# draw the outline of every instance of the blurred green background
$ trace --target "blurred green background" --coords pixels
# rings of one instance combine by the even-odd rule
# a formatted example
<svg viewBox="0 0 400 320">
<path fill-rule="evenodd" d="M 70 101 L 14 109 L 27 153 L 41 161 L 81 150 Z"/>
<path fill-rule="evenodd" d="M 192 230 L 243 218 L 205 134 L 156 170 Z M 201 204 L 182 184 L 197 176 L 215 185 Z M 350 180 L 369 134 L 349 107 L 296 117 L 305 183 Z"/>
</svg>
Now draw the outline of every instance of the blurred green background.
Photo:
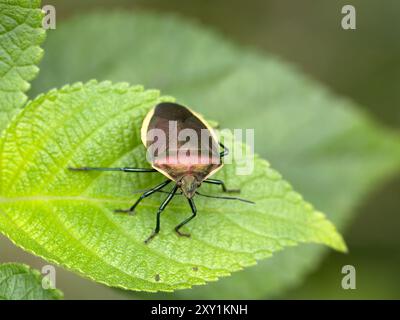
<svg viewBox="0 0 400 320">
<path fill-rule="evenodd" d="M 96 11 L 102 8 L 134 11 L 145 10 L 174 13 L 193 19 L 223 34 L 232 41 L 265 52 L 272 53 L 296 65 L 305 73 L 325 84 L 335 93 L 349 97 L 360 105 L 378 122 L 398 130 L 400 122 L 400 44 L 399 40 L 400 24 L 399 16 L 400 2 L 395 0 L 362 0 L 356 1 L 308 0 L 265 0 L 261 1 L 215 0 L 172 0 L 168 1 L 96 0 L 77 1 L 73 0 L 44 1 L 55 6 L 57 10 L 57 24 L 62 24 L 64 20 L 78 13 Z M 368 298 L 389 299 L 400 298 L 400 235 L 399 231 L 400 219 L 399 211 L 400 177 L 396 176 L 373 192 L 357 209 L 357 215 L 344 235 L 350 249 L 350 254 L 342 255 L 330 251 L 320 266 L 303 280 L 300 285 L 282 294 L 278 298 Z M 123 292 L 92 283 L 66 271 L 59 269 L 57 286 L 63 290 L 67 299 L 108 298 L 132 298 Z M 1 238 L 5 248 L 0 258 L 5 261 L 22 260 L 40 268 L 43 262 L 16 249 L 8 240 Z M 357 11 L 357 29 L 345 31 L 340 27 L 341 9 L 344 4 L 353 4 Z M 341 286 L 341 267 L 346 264 L 354 265 L 357 270 L 357 290 L 343 290 Z"/>
</svg>

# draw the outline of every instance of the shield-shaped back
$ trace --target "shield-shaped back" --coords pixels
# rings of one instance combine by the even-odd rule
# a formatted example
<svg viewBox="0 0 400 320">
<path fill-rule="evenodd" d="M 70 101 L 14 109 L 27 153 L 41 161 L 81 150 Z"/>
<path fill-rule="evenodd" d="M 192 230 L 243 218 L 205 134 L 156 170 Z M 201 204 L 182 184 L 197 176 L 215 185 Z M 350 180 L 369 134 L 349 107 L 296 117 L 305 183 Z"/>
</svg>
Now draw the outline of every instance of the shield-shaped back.
<svg viewBox="0 0 400 320">
<path fill-rule="evenodd" d="M 212 174 L 222 166 L 219 154 L 219 146 L 217 137 L 213 130 L 209 125 L 202 117 L 186 107 L 175 103 L 165 102 L 157 105 L 148 113 L 143 122 L 141 133 L 141 139 L 148 152 L 147 157 L 153 167 L 171 179 L 177 181 L 181 179 L 184 175 L 194 175 L 200 182 Z"/>
</svg>

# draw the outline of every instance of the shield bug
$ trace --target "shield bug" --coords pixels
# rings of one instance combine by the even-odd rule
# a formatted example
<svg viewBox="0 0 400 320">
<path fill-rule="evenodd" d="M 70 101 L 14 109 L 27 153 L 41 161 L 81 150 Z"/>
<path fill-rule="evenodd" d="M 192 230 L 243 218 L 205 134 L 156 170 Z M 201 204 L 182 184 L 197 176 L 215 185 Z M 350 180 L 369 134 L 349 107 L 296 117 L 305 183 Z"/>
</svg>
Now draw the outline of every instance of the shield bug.
<svg viewBox="0 0 400 320">
<path fill-rule="evenodd" d="M 190 235 L 179 230 L 196 216 L 197 210 L 194 201 L 195 195 L 211 198 L 234 200 L 250 203 L 254 202 L 236 197 L 207 195 L 199 192 L 198 190 L 202 183 L 217 185 L 221 186 L 223 192 L 239 192 L 239 190 L 232 190 L 227 188 L 222 180 L 209 178 L 223 166 L 222 158 L 230 152 L 218 139 L 214 131 L 208 123 L 198 114 L 186 107 L 175 103 L 164 102 L 157 104 L 146 116 L 141 127 L 141 139 L 147 150 L 147 159 L 153 168 L 134 168 L 130 167 L 118 168 L 86 167 L 68 169 L 75 171 L 116 171 L 141 173 L 158 172 L 164 175 L 167 179 L 153 188 L 145 190 L 132 206 L 127 209 L 119 209 L 114 211 L 133 214 L 139 203 L 145 198 L 157 192 L 167 193 L 168 194 L 158 209 L 156 219 L 156 226 L 152 233 L 145 241 L 146 244 L 160 232 L 160 215 L 175 195 L 182 195 L 186 197 L 192 212 L 190 216 L 174 228 L 178 235 L 189 237 Z M 167 191 L 162 190 L 173 181 L 174 184 L 171 190 Z"/>
</svg>

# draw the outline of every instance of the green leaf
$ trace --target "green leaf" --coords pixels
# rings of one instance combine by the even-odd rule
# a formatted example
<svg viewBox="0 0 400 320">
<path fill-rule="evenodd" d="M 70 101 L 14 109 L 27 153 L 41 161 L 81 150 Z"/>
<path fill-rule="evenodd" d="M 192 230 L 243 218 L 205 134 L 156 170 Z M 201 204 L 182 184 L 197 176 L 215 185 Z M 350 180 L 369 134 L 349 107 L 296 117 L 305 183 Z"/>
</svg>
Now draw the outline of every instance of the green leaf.
<svg viewBox="0 0 400 320">
<path fill-rule="evenodd" d="M 390 176 L 399 171 L 400 163 L 400 140 L 397 133 L 390 132 L 373 122 L 350 101 L 333 95 L 323 86 L 305 76 L 293 67 L 270 55 L 264 55 L 232 45 L 223 38 L 195 24 L 166 15 L 116 13 L 81 16 L 59 25 L 56 33 L 50 35 L 46 44 L 47 54 L 43 62 L 42 75 L 34 82 L 34 91 L 39 92 L 64 83 L 94 78 L 145 83 L 146 86 L 159 88 L 216 120 L 224 127 L 255 128 L 256 151 L 269 160 L 308 199 L 325 212 L 341 228 L 347 225 L 355 208 L 370 191 Z M 324 248 L 308 245 L 285 250 L 274 257 L 218 282 L 186 291 L 181 291 L 170 297 L 199 298 L 259 298 L 276 295 L 285 289 L 300 282 L 304 275 L 318 266 Z"/>
<path fill-rule="evenodd" d="M 13 263 L 8 263 L 4 264 L 0 264 L 0 300 L 56 300 L 64 298 L 62 292 L 56 289 L 43 289 L 43 283 L 44 279 L 38 270 L 32 269 L 28 265 Z"/>
<path fill-rule="evenodd" d="M 0 0 L 0 132 L 4 129 L 9 121 L 27 101 L 27 97 L 25 93 L 30 87 L 29 81 L 33 79 L 37 74 L 39 70 L 37 66 L 43 55 L 43 50 L 39 47 L 45 37 L 45 32 L 42 26 L 42 20 L 43 14 L 40 8 L 40 0 Z"/>
<path fill-rule="evenodd" d="M 158 173 L 147 174 L 95 173 L 70 172 L 67 166 L 124 166 L 149 167 L 140 138 L 140 126 L 147 111 L 157 103 L 171 98 L 160 98 L 157 91 L 145 91 L 140 87 L 129 87 L 123 83 L 113 85 L 108 82 L 98 83 L 92 81 L 84 85 L 80 83 L 42 95 L 27 105 L 6 130 L 0 145 L 0 208 L 4 213 L 0 218 L 0 230 L 20 246 L 37 255 L 65 266 L 97 281 L 113 286 L 146 291 L 169 291 L 213 280 L 255 263 L 256 259 L 268 257 L 274 252 L 303 241 L 325 244 L 342 251 L 346 250 L 344 242 L 331 223 L 309 205 L 263 160 L 256 158 L 254 173 L 246 176 L 235 176 L 236 163 L 227 165 L 216 175 L 225 180 L 228 186 L 242 188 L 241 196 L 256 201 L 256 205 L 200 198 L 196 199 L 199 216 L 187 228 L 193 234 L 190 239 L 179 237 L 171 230 L 191 212 L 184 197 L 176 197 L 162 216 L 162 233 L 147 246 L 143 242 L 154 227 L 156 212 L 165 194 L 157 194 L 145 200 L 134 216 L 113 214 L 113 209 L 129 207 L 137 196 L 132 194 L 133 190 L 148 188 L 165 179 Z M 204 193 L 219 192 L 212 186 L 203 186 Z"/>
</svg>

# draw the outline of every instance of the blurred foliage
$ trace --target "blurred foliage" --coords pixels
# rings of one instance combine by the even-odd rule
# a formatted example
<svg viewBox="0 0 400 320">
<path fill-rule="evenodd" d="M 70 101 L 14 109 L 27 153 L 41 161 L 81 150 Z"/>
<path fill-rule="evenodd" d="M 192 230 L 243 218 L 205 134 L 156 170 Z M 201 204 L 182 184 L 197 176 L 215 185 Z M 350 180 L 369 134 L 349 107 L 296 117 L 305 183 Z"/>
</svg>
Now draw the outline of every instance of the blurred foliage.
<svg viewBox="0 0 400 320">
<path fill-rule="evenodd" d="M 211 117 L 216 116 L 222 125 L 256 127 L 256 137 L 264 137 L 257 141 L 257 151 L 262 153 L 292 181 L 297 189 L 306 194 L 306 198 L 316 203 L 318 208 L 331 214 L 332 219 L 343 224 L 346 217 L 366 192 L 391 171 L 396 162 L 396 150 L 381 128 L 374 125 L 363 115 L 354 110 L 352 103 L 334 98 L 322 88 L 293 70 L 276 64 L 264 64 L 258 55 L 251 53 L 241 56 L 236 50 L 219 38 L 210 41 L 206 35 L 192 34 L 191 28 L 184 26 L 176 33 L 168 22 L 163 29 L 154 24 L 136 25 L 134 20 L 127 24 L 116 16 L 112 23 L 101 18 L 102 26 L 92 18 L 87 24 L 81 16 L 59 29 L 47 43 L 48 53 L 43 65 L 43 72 L 35 85 L 36 92 L 62 83 L 93 78 L 119 80 L 127 80 L 133 83 L 142 82 L 153 87 L 159 87 L 194 106 Z M 320 256 L 320 251 L 312 247 L 304 247 L 294 253 L 288 250 L 267 264 L 256 267 L 242 279 L 238 276 L 235 289 L 229 286 L 236 284 L 231 279 L 226 281 L 227 289 L 223 292 L 242 296 L 263 296 L 277 292 L 279 288 L 298 279 L 299 274 L 316 267 L 316 257 Z M 222 292 L 208 285 L 200 295 L 204 297 L 218 297 Z M 209 74 L 213 74 L 212 89 L 208 89 Z M 146 63 L 152 55 L 158 59 L 151 64 Z M 229 117 L 221 106 L 230 106 Z M 259 281 L 259 274 L 265 274 L 264 282 Z M 118 30 L 119 37 L 115 37 L 114 27 Z M 309 176 L 314 176 L 316 181 L 309 181 Z M 261 287 L 256 289 L 253 283 L 258 283 Z M 81 36 L 71 38 L 70 33 Z M 205 58 L 208 64 L 200 63 Z M 140 50 L 134 49 L 140 43 Z M 286 114 L 291 114 L 292 118 L 288 119 Z M 314 92 L 313 87 L 320 88 Z"/>
<path fill-rule="evenodd" d="M 400 110 L 397 106 L 400 101 L 400 91 L 398 87 L 400 80 L 400 43 L 398 39 L 400 2 L 396 0 L 354 0 L 350 3 L 355 6 L 357 11 L 357 31 L 345 31 L 339 26 L 342 17 L 341 8 L 349 2 L 345 0 L 302 0 L 298 1 L 288 0 L 251 0 L 247 2 L 236 0 L 207 1 L 203 0 L 168 0 L 45 0 L 42 2 L 54 4 L 57 8 L 57 14 L 60 20 L 78 13 L 88 12 L 104 8 L 108 10 L 120 8 L 135 11 L 143 9 L 150 9 L 161 12 L 173 12 L 189 18 L 193 17 L 200 22 L 213 27 L 240 43 L 250 45 L 266 52 L 273 53 L 299 65 L 315 78 L 327 84 L 337 92 L 354 99 L 383 122 L 397 128 L 400 123 Z"/>
<path fill-rule="evenodd" d="M 399 275 L 400 256 L 398 246 L 393 245 L 385 248 L 371 247 L 360 247 L 348 256 L 339 255 L 334 253 L 329 256 L 318 269 L 318 271 L 313 273 L 305 282 L 302 288 L 287 293 L 286 297 L 290 299 L 390 299 L 399 298 L 399 293 L 400 273 Z M 356 266 L 356 290 L 343 290 L 341 286 L 342 277 L 345 276 L 341 272 L 343 266 L 349 264 Z"/>
</svg>

